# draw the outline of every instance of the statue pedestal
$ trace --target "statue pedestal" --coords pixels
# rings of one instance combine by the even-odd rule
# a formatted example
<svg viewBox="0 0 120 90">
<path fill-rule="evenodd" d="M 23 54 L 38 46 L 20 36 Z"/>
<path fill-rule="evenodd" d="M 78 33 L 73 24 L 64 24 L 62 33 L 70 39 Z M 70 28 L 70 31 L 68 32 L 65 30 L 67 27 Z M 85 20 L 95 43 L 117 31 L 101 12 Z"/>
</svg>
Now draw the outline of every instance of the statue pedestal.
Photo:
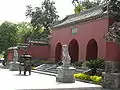
<svg viewBox="0 0 120 90">
<path fill-rule="evenodd" d="M 57 77 L 56 75 L 56 80 L 57 82 L 70 83 L 74 83 L 75 81 L 74 75 L 75 71 L 75 68 L 70 66 L 59 66 L 61 67 L 57 67 L 58 73 Z"/>
<path fill-rule="evenodd" d="M 10 62 L 9 70 L 12 71 L 19 71 L 19 62 Z"/>
</svg>

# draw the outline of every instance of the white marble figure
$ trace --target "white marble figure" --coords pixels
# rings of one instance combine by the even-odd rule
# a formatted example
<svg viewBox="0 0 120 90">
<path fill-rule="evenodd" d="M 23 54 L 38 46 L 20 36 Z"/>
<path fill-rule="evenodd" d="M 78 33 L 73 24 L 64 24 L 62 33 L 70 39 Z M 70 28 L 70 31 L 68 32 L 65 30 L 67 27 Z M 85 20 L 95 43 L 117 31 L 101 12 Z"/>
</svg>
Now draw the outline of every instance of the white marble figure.
<svg viewBox="0 0 120 90">
<path fill-rule="evenodd" d="M 16 50 L 14 50 L 13 62 L 16 63 L 18 60 L 18 51 Z"/>
<path fill-rule="evenodd" d="M 14 61 L 10 62 L 10 65 L 9 70 L 12 71 L 18 71 L 19 69 L 18 56 L 18 52 L 15 48 L 13 51 L 13 60 Z"/>
<path fill-rule="evenodd" d="M 71 58 L 70 58 L 68 50 L 68 46 L 67 45 L 63 45 L 62 48 L 62 60 L 63 66 L 69 66 L 71 62 Z"/>
</svg>

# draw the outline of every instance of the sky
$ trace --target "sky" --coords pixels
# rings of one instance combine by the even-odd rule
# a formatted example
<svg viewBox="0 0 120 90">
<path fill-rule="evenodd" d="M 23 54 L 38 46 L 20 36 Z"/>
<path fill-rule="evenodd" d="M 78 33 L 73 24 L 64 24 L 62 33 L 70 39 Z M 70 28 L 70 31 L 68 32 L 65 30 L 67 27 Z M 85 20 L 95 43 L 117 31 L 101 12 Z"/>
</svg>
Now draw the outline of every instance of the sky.
<svg viewBox="0 0 120 90">
<path fill-rule="evenodd" d="M 45 1 L 43 0 L 0 0 L 0 22 L 7 21 L 16 22 L 29 21 L 29 19 L 26 19 L 25 14 L 26 10 L 26 6 L 28 5 L 32 5 L 33 7 L 37 6 L 41 6 L 41 2 Z M 58 14 L 60 17 L 60 19 L 62 19 L 67 15 L 73 14 L 74 12 L 74 6 L 72 4 L 72 0 L 53 0 L 51 1 L 55 1 L 55 6 L 57 10 Z"/>
</svg>

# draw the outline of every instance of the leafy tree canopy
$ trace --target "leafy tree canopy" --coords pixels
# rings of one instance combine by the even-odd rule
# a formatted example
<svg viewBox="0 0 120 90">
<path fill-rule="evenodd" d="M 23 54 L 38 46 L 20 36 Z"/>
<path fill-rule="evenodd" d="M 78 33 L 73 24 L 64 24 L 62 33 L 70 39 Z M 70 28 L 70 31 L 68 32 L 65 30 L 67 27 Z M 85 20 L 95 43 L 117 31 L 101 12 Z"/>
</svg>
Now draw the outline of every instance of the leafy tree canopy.
<svg viewBox="0 0 120 90">
<path fill-rule="evenodd" d="M 106 40 L 109 41 L 116 42 L 120 42 L 120 22 L 116 22 L 114 23 L 109 27 L 109 31 L 108 32 L 105 36 Z"/>
<path fill-rule="evenodd" d="M 5 22 L 1 24 L 0 27 L 0 53 L 3 53 L 3 51 L 6 56 L 7 54 L 6 55 L 7 51 L 7 50 L 9 47 L 16 46 L 18 42 L 17 32 L 18 28 L 17 30 L 17 25 L 9 22 Z"/>
<path fill-rule="evenodd" d="M 108 11 L 110 16 L 115 17 L 115 21 L 120 21 L 120 17 L 119 19 L 120 15 L 120 0 L 107 0 L 109 4 L 108 5 Z"/>
<path fill-rule="evenodd" d="M 23 42 L 27 41 L 28 37 L 30 37 L 30 35 L 33 31 L 33 28 L 31 24 L 26 22 L 22 22 L 17 24 L 17 30 L 18 28 L 17 34 L 19 39 L 19 43 L 23 43 Z"/>
<path fill-rule="evenodd" d="M 51 24 L 52 24 L 58 20 L 58 15 L 55 13 L 57 13 L 56 10 L 55 5 L 54 7 L 55 2 L 48 0 L 44 0 L 44 3 L 43 1 L 41 7 L 36 7 L 34 8 L 30 5 L 27 6 L 26 16 L 31 18 L 31 23 L 33 27 L 34 30 L 36 31 L 42 29 L 40 28 L 44 28 L 44 30 L 41 35 L 44 37 L 46 37 L 50 34 L 50 30 Z"/>
<path fill-rule="evenodd" d="M 87 9 L 97 6 L 103 1 L 101 0 L 93 0 L 95 1 L 87 0 L 73 0 L 72 2 L 75 7 L 75 10 L 74 8 L 75 13 L 79 13 L 84 10 Z"/>
<path fill-rule="evenodd" d="M 107 7 L 108 13 L 111 19 L 112 17 L 114 21 L 111 25 L 110 27 L 109 25 L 109 30 L 107 34 L 105 36 L 106 40 L 114 42 L 120 42 L 120 17 L 119 19 L 120 15 L 120 1 L 118 0 L 105 0 L 108 2 L 108 6 Z"/>
</svg>

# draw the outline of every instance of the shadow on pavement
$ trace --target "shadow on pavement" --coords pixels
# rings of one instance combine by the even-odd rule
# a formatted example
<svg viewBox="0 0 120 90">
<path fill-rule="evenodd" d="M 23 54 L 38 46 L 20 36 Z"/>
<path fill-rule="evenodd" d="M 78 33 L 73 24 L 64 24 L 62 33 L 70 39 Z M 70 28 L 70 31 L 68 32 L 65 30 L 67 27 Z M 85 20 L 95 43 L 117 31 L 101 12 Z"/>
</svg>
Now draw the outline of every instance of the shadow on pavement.
<svg viewBox="0 0 120 90">
<path fill-rule="evenodd" d="M 14 74 L 14 76 L 30 76 L 30 75 L 18 74 Z"/>
<path fill-rule="evenodd" d="M 4 66 L 1 64 L 0 63 L 0 68 L 4 69 L 8 69 L 8 66 Z"/>
</svg>

